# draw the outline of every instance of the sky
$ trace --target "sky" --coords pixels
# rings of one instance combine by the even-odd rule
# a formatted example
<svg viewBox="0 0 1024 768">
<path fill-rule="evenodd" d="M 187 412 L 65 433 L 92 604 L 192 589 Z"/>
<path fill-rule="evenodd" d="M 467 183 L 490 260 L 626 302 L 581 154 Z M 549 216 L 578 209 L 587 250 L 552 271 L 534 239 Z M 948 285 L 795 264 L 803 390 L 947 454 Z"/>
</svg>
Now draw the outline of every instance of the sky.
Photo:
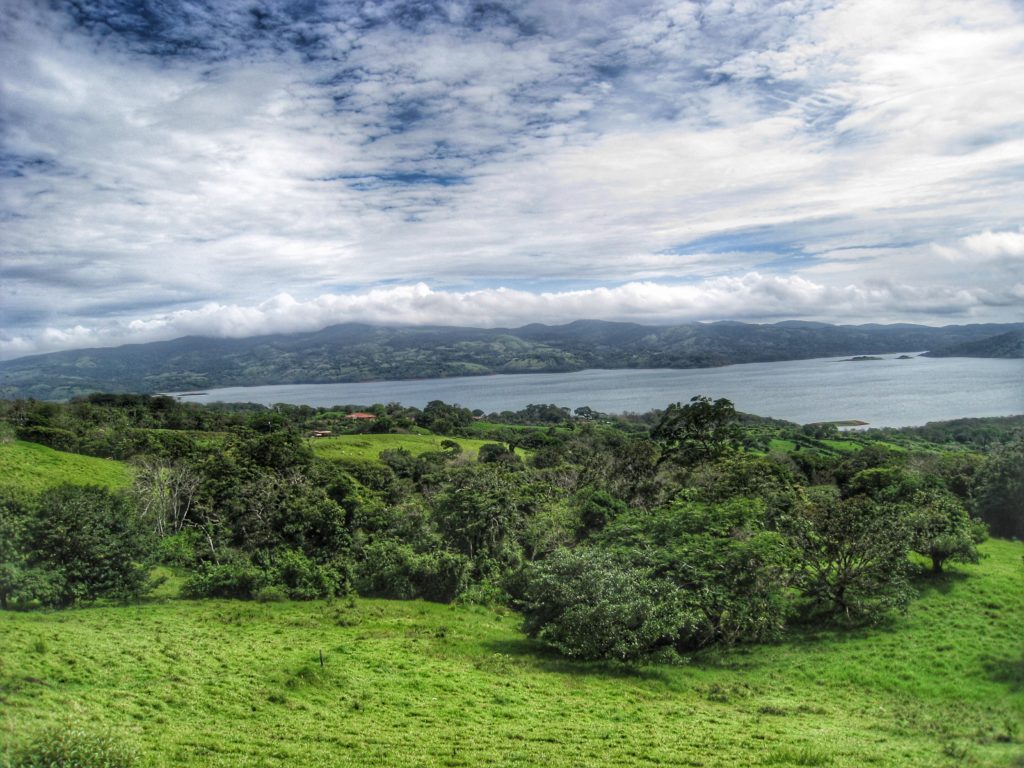
<svg viewBox="0 0 1024 768">
<path fill-rule="evenodd" d="M 188 335 L 237 336 L 310 330 L 345 321 L 502 327 L 590 318 L 665 323 L 720 320 L 955 323 L 1024 321 L 1024 2 L 1018 0 L 791 0 L 431 2 L 424 0 L 0 0 L 0 358 L 64 349 L 154 341 Z"/>
</svg>

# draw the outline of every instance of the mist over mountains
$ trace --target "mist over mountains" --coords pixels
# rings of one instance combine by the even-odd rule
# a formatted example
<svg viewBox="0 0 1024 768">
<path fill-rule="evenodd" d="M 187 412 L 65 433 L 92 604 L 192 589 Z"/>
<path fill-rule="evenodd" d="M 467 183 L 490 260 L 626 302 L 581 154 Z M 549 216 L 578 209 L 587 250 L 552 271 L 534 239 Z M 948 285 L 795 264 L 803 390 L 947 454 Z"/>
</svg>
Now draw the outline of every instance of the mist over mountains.
<svg viewBox="0 0 1024 768">
<path fill-rule="evenodd" d="M 268 335 L 237 339 L 190 336 L 163 342 L 57 352 L 0 362 L 0 392 L 5 397 L 63 399 L 93 391 L 153 393 L 233 386 L 370 381 L 514 373 L 568 372 L 592 368 L 695 368 L 823 357 L 923 351 L 935 356 L 1023 357 L 1024 323 L 955 325 L 935 327 L 908 324 L 856 326 L 797 321 L 761 325 L 736 322 L 650 326 L 631 323 L 584 320 L 556 326 L 533 324 L 513 329 L 424 326 L 386 327 L 352 323 L 331 326 L 315 332 Z"/>
</svg>

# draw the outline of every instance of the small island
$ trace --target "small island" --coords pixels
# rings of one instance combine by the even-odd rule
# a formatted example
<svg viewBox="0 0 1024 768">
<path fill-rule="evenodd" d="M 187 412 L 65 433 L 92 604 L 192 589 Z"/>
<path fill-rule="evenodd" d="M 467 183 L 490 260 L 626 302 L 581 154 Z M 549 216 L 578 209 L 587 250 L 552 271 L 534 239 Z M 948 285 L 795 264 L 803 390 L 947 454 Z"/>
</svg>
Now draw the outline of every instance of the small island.
<svg viewBox="0 0 1024 768">
<path fill-rule="evenodd" d="M 895 359 L 902 360 L 907 360 L 915 358 L 913 357 L 915 356 L 911 355 L 904 354 L 899 356 Z"/>
<path fill-rule="evenodd" d="M 871 356 L 864 355 L 860 356 L 856 356 L 843 360 L 843 362 L 853 362 L 870 361 L 883 360 L 884 358 L 876 356 Z"/>
</svg>

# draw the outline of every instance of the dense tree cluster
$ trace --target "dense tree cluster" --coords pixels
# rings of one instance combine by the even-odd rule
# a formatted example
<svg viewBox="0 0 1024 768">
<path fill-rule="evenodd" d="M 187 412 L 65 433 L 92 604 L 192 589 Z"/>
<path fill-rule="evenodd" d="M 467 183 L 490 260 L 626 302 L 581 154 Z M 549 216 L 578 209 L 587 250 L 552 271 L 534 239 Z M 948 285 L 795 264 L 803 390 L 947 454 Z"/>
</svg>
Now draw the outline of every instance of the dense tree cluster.
<svg viewBox="0 0 1024 768">
<path fill-rule="evenodd" d="M 985 526 L 972 516 L 979 513 L 1001 535 L 1021 535 L 1024 439 L 1005 440 L 987 454 L 964 452 L 919 454 L 870 441 L 854 451 L 830 448 L 836 430 L 817 426 L 809 429 L 741 416 L 728 400 L 699 397 L 641 417 L 613 419 L 590 409 L 536 405 L 485 422 L 468 409 L 436 401 L 419 410 L 394 404 L 360 407 L 374 419 L 348 420 L 355 406 L 332 409 L 285 406 L 199 407 L 163 397 L 93 396 L 62 405 L 19 401 L 2 403 L 0 416 L 17 436 L 63 449 L 132 459 L 136 483 L 129 493 L 73 486 L 0 498 L 0 604 L 65 606 L 96 599 L 133 599 L 145 593 L 151 568 L 158 562 L 185 573 L 183 595 L 195 598 L 310 599 L 357 593 L 403 599 L 503 601 L 521 611 L 527 632 L 571 657 L 629 659 L 660 653 L 685 653 L 711 645 L 767 641 L 779 637 L 793 621 L 876 621 L 908 605 L 917 573 L 939 573 L 948 562 L 975 562 Z M 317 458 L 307 435 L 322 431 L 429 431 L 454 438 L 471 434 L 491 440 L 472 456 L 453 438 L 418 456 L 405 449 L 384 450 L 377 461 Z M 788 454 L 771 451 L 772 440 L 795 445 Z"/>
</svg>

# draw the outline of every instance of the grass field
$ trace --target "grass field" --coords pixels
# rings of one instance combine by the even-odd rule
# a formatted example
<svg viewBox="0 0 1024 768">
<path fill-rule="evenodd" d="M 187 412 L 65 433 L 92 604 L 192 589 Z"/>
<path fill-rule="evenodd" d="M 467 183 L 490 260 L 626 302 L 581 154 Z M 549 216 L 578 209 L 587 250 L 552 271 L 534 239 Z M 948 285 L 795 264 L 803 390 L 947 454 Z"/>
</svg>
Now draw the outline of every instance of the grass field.
<svg viewBox="0 0 1024 768">
<path fill-rule="evenodd" d="M 1024 766 L 1024 574 L 1021 544 L 995 540 L 985 545 L 987 559 L 930 583 L 905 617 L 882 629 L 804 634 L 784 643 L 698 656 L 685 665 L 635 668 L 567 662 L 523 638 L 513 614 L 476 607 L 367 600 L 308 603 L 268 603 L 161 601 L 137 606 L 89 608 L 52 613 L 0 613 L 0 753 L 51 723 L 71 724 L 116 734 L 137 750 L 142 765 L 281 766 L 928 766 Z"/>
<path fill-rule="evenodd" d="M 133 477 L 131 468 L 122 462 L 62 452 L 32 442 L 14 441 L 9 443 L 0 443 L 0 487 L 13 488 L 35 492 L 64 483 L 93 484 L 114 488 L 123 488 L 131 485 Z"/>
<path fill-rule="evenodd" d="M 441 443 L 446 440 L 453 440 L 460 445 L 467 456 L 475 457 L 481 446 L 495 441 L 467 438 L 449 438 L 432 434 L 357 434 L 314 439 L 309 442 L 317 456 L 330 459 L 340 459 L 377 460 L 381 450 L 405 449 L 414 455 L 442 450 Z"/>
</svg>

